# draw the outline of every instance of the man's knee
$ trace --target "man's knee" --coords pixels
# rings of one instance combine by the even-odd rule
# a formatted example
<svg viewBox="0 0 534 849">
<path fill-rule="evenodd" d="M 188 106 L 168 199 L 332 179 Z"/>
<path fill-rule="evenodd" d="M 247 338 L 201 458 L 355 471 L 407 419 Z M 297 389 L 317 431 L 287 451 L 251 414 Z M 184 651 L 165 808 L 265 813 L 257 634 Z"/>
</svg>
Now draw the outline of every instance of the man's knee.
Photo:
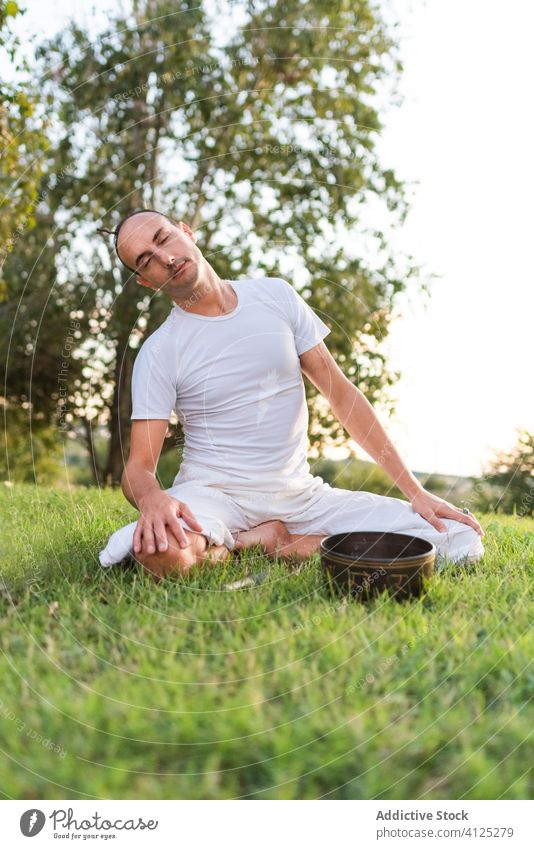
<svg viewBox="0 0 534 849">
<path fill-rule="evenodd" d="M 167 528 L 168 549 L 162 552 L 158 551 L 152 554 L 143 553 L 135 556 L 146 572 L 159 579 L 163 578 L 173 573 L 177 574 L 186 575 L 189 571 L 198 561 L 199 554 L 207 548 L 207 541 L 204 535 L 184 529 L 189 545 L 182 549 L 172 531 Z"/>
</svg>

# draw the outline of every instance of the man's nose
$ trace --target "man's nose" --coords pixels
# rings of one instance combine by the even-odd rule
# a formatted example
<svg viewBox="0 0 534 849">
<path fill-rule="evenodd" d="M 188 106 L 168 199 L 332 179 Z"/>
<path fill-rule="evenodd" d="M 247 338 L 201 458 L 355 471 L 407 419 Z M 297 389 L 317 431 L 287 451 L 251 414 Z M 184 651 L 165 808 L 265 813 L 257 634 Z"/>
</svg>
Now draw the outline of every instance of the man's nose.
<svg viewBox="0 0 534 849">
<path fill-rule="evenodd" d="M 175 264 L 175 259 L 174 255 L 171 255 L 165 252 L 158 252 L 156 255 L 158 262 L 164 267 L 168 269 L 172 268 Z"/>
</svg>

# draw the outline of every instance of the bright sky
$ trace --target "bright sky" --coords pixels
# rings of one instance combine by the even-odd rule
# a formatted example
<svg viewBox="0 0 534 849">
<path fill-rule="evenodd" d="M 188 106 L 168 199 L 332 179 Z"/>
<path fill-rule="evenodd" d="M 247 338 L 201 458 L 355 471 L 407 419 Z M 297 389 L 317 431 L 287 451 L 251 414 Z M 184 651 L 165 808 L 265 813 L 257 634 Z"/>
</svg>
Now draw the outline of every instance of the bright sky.
<svg viewBox="0 0 534 849">
<path fill-rule="evenodd" d="M 398 321 L 387 343 L 392 363 L 404 373 L 398 388 L 398 423 L 387 428 L 411 468 L 459 475 L 477 473 L 494 448 L 507 448 L 515 444 L 519 425 L 534 430 L 533 382 L 531 374 L 534 307 L 532 222 L 534 128 L 532 92 L 533 66 L 531 35 L 534 23 L 534 6 L 521 0 L 430 0 L 424 3 L 392 2 L 402 25 L 402 52 L 405 68 L 402 85 L 405 102 L 391 114 L 382 150 L 401 176 L 420 181 L 400 243 L 442 278 L 433 283 L 433 295 L 426 313 L 415 305 Z"/>
<path fill-rule="evenodd" d="M 441 278 L 434 280 L 426 309 L 413 298 L 403 304 L 385 346 L 391 366 L 404 374 L 394 391 L 397 402 L 397 417 L 382 422 L 411 470 L 459 475 L 480 473 L 495 449 L 506 449 L 515 444 L 519 426 L 534 430 L 534 406 L 530 371 L 534 312 L 533 266 L 530 251 L 532 224 L 534 126 L 532 100 L 533 63 L 530 37 L 534 26 L 534 6 L 522 0 L 428 0 L 424 2 L 390 0 L 389 6 L 400 25 L 401 54 L 405 69 L 399 88 L 405 100 L 400 108 L 390 109 L 381 148 L 383 163 L 394 168 L 400 177 L 417 182 L 411 195 L 411 214 L 396 243 Z M 26 0 L 27 13 L 18 30 L 50 34 L 62 26 L 69 15 L 87 20 L 88 4 L 79 0 L 55 0 L 52 5 L 35 0 Z M 94 0 L 97 9 L 110 8 L 109 0 Z"/>
</svg>

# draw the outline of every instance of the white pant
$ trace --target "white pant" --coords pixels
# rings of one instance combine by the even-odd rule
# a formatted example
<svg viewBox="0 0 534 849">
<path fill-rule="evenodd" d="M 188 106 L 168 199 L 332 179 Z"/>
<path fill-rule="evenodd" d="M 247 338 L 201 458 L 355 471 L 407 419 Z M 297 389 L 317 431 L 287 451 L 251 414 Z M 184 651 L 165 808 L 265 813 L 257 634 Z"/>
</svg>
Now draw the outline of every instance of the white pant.
<svg viewBox="0 0 534 849">
<path fill-rule="evenodd" d="M 453 562 L 464 559 L 475 561 L 483 557 L 484 549 L 480 536 L 468 525 L 454 519 L 442 519 L 448 530 L 439 533 L 403 499 L 366 492 L 346 490 L 330 486 L 319 477 L 313 477 L 309 487 L 301 491 L 259 492 L 232 486 L 221 486 L 192 480 L 179 481 L 165 492 L 186 503 L 202 526 L 202 531 L 211 545 L 225 544 L 229 550 L 235 548 L 232 534 L 240 530 L 247 530 L 270 519 L 279 519 L 285 523 L 290 534 L 297 535 L 331 534 L 357 530 L 391 532 L 397 532 L 420 537 L 435 544 L 438 555 L 446 556 Z M 137 520 L 113 533 L 99 557 L 101 566 L 109 566 L 122 560 L 132 551 L 133 536 Z M 185 519 L 180 517 L 180 522 L 186 529 L 191 530 Z"/>
</svg>

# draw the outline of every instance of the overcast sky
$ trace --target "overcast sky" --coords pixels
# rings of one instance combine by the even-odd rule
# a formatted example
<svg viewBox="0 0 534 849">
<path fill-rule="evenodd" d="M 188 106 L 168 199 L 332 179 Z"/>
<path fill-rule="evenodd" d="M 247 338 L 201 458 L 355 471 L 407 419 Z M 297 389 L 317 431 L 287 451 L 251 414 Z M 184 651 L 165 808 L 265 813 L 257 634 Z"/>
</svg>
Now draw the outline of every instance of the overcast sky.
<svg viewBox="0 0 534 849">
<path fill-rule="evenodd" d="M 400 23 L 401 54 L 405 68 L 400 87 L 404 100 L 401 107 L 388 111 L 386 131 L 380 144 L 383 163 L 396 169 L 399 177 L 418 182 L 411 194 L 411 213 L 395 243 L 440 278 L 433 282 L 430 302 L 404 300 L 385 346 L 391 366 L 404 374 L 394 391 L 398 407 L 395 420 L 383 420 L 387 430 L 411 469 L 459 475 L 480 473 L 495 449 L 507 449 L 515 443 L 519 426 L 534 430 L 534 410 L 531 375 L 534 298 L 532 251 L 532 222 L 534 126 L 532 110 L 533 61 L 530 41 L 534 22 L 534 7 L 526 0 L 510 0 L 506 4 L 492 0 L 390 0 L 388 7 Z M 26 0 L 27 12 L 17 31 L 50 34 L 62 26 L 70 15 L 86 21 L 91 7 L 80 0 L 54 0 L 54 4 Z M 103 11 L 112 5 L 106 0 L 95 0 L 95 8 Z"/>
</svg>

